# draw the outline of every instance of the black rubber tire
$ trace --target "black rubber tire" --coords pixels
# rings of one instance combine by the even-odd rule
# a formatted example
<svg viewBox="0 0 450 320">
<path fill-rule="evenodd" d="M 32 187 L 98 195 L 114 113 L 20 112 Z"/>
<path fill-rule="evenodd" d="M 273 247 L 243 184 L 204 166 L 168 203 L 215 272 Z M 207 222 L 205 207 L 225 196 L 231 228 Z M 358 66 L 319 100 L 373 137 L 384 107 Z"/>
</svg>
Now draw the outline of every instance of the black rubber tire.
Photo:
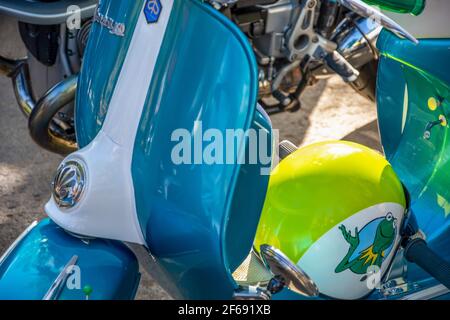
<svg viewBox="0 0 450 320">
<path fill-rule="evenodd" d="M 358 93 L 371 101 L 376 102 L 376 83 L 378 64 L 378 60 L 373 60 L 359 68 L 360 74 L 357 80 L 348 84 Z"/>
</svg>

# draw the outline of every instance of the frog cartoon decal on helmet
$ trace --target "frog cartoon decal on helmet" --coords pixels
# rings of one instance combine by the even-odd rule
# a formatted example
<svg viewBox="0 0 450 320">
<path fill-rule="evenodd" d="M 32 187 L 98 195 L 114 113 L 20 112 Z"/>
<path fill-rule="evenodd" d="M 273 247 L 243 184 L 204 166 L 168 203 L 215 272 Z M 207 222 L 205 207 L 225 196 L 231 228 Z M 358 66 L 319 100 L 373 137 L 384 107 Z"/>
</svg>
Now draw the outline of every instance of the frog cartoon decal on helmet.
<svg viewBox="0 0 450 320">
<path fill-rule="evenodd" d="M 377 279 L 381 279 L 389 267 L 400 241 L 400 228 L 405 216 L 406 199 L 403 187 L 391 166 L 380 153 L 355 143 L 340 141 L 331 141 L 314 144 L 301 148 L 285 159 L 276 167 L 270 179 L 269 186 L 255 241 L 255 249 L 259 248 L 261 244 L 269 244 L 281 250 L 309 276 L 317 285 L 321 294 L 329 297 L 341 299 L 357 299 L 369 295 L 374 288 L 371 275 L 377 271 Z"/>
<path fill-rule="evenodd" d="M 346 255 L 335 269 L 336 273 L 342 272 L 348 269 L 357 274 L 367 274 L 367 270 L 369 266 L 376 266 L 381 268 L 387 250 L 390 250 L 394 242 L 397 228 L 396 223 L 397 219 L 392 216 L 394 215 L 390 212 L 383 218 L 376 219 L 368 224 L 363 230 L 359 231 L 356 227 L 354 235 L 353 237 L 350 231 L 349 232 L 343 224 L 339 228 L 342 232 L 344 238 L 350 246 Z M 354 256 L 360 246 L 360 235 L 364 229 L 369 228 L 372 223 L 377 225 L 374 238 L 370 245 L 365 249 L 361 251 L 355 258 Z M 373 232 L 367 231 L 370 237 Z"/>
</svg>

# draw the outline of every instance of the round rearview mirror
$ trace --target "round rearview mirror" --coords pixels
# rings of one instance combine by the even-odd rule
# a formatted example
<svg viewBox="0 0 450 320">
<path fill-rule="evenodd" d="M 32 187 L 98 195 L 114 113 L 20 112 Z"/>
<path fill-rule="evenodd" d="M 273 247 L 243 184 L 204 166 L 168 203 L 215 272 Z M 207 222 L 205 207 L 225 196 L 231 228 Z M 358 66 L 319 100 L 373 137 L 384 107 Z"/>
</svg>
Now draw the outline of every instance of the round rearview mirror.
<svg viewBox="0 0 450 320">
<path fill-rule="evenodd" d="M 271 271 L 273 275 L 281 281 L 282 285 L 295 292 L 308 297 L 318 297 L 319 291 L 316 285 L 309 276 L 290 260 L 285 254 L 275 247 L 267 245 L 261 245 L 260 250 L 261 256 L 266 267 Z"/>
</svg>

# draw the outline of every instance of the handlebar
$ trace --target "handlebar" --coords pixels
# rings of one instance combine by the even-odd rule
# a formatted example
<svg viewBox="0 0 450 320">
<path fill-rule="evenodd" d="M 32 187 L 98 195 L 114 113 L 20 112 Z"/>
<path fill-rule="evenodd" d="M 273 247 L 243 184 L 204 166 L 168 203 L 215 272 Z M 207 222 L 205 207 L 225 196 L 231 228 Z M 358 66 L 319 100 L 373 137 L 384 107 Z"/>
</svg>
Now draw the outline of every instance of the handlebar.
<svg viewBox="0 0 450 320">
<path fill-rule="evenodd" d="M 440 257 L 432 250 L 428 247 L 426 243 L 423 239 L 418 238 L 410 241 L 405 247 L 404 255 L 407 260 L 416 264 L 419 266 L 441 283 L 450 289 L 450 263 L 444 260 Z"/>
</svg>

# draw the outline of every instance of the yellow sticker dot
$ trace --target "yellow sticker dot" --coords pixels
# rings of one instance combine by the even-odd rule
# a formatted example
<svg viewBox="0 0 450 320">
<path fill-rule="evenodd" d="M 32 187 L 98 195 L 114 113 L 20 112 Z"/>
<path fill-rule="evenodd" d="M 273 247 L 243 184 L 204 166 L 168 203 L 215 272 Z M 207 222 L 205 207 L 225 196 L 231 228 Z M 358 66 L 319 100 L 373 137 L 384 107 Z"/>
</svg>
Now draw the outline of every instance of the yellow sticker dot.
<svg viewBox="0 0 450 320">
<path fill-rule="evenodd" d="M 433 111 L 437 109 L 440 104 L 438 100 L 436 98 L 432 97 L 431 96 L 428 100 L 428 108 Z"/>
<path fill-rule="evenodd" d="M 442 126 L 446 127 L 448 123 L 446 117 L 444 115 L 440 115 L 439 118 L 439 119 L 441 122 L 441 126 Z"/>
</svg>

